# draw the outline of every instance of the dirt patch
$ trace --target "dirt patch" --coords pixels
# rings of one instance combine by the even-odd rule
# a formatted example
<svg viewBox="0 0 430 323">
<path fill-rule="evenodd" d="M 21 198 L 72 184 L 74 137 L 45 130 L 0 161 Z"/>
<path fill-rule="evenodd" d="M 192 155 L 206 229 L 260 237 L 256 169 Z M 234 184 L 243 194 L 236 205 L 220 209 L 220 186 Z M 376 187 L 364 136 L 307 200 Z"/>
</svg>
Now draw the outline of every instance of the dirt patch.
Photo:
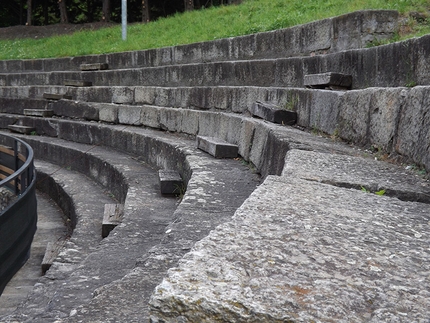
<svg viewBox="0 0 430 323">
<path fill-rule="evenodd" d="M 96 22 L 98 23 L 76 24 L 58 24 L 43 26 L 23 26 L 23 25 L 8 27 L 0 28 L 0 40 L 4 40 L 28 38 L 37 39 L 54 36 L 55 35 L 71 34 L 78 31 L 87 30 L 97 30 L 97 29 L 109 27 L 117 25 L 118 24 L 110 23 Z"/>
</svg>

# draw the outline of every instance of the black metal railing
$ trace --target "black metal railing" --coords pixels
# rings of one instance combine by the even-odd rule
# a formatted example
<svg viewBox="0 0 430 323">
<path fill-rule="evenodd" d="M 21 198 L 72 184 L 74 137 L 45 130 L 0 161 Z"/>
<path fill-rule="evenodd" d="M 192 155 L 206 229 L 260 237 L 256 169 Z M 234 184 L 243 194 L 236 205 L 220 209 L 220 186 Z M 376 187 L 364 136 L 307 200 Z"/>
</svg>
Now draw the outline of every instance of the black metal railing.
<svg viewBox="0 0 430 323">
<path fill-rule="evenodd" d="M 17 138 L 4 134 L 0 134 L 0 185 L 2 208 L 0 215 L 0 296 L 9 281 L 28 259 L 30 253 L 30 249 L 36 229 L 37 221 L 37 209 L 34 160 L 34 156 L 32 148 L 25 142 Z"/>
</svg>

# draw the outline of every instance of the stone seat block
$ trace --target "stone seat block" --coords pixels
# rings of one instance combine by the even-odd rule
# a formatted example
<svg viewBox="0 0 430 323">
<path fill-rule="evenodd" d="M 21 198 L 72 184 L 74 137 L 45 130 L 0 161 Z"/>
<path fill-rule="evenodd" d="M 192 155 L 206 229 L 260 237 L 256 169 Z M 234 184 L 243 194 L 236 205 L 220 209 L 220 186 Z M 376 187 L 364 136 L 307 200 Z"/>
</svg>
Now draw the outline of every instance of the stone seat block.
<svg viewBox="0 0 430 323">
<path fill-rule="evenodd" d="M 55 259 L 58 255 L 65 244 L 65 240 L 58 240 L 60 241 L 53 242 L 49 242 L 47 245 L 43 260 L 42 261 L 41 266 L 43 276 L 45 274 L 47 270 L 49 270 Z"/>
<path fill-rule="evenodd" d="M 159 170 L 158 174 L 159 176 L 161 194 L 172 195 L 179 195 L 183 193 L 184 187 L 184 183 L 179 173 L 175 171 L 171 170 Z"/>
<path fill-rule="evenodd" d="M 107 237 L 112 230 L 118 225 L 122 222 L 123 215 L 124 211 L 124 206 L 121 204 L 105 204 L 103 220 L 102 225 L 102 238 L 103 238 Z"/>
<path fill-rule="evenodd" d="M 71 100 L 72 98 L 72 96 L 64 94 L 58 94 L 48 93 L 44 93 L 43 96 L 44 99 L 51 100 L 55 100 L 66 99 Z"/>
<path fill-rule="evenodd" d="M 52 117 L 54 113 L 53 110 L 41 109 L 24 109 L 24 115 L 28 116 L 41 117 Z"/>
<path fill-rule="evenodd" d="M 34 127 L 27 126 L 21 125 L 8 125 L 8 129 L 13 132 L 17 133 L 26 134 L 26 135 L 30 134 L 36 130 Z"/>
<path fill-rule="evenodd" d="M 83 71 L 88 71 L 101 70 L 105 70 L 109 69 L 109 67 L 107 63 L 89 63 L 87 64 L 81 64 L 80 66 L 80 70 Z"/>
<path fill-rule="evenodd" d="M 197 136 L 197 148 L 204 151 L 208 153 L 216 158 L 233 158 L 237 157 L 238 153 L 238 146 L 219 139 L 214 137 Z"/>
<path fill-rule="evenodd" d="M 249 109 L 250 112 L 253 116 L 261 118 L 270 122 L 287 125 L 292 125 L 296 123 L 297 119 L 297 113 L 295 112 L 280 108 L 277 106 L 272 104 L 260 102 L 256 101 Z"/>
<path fill-rule="evenodd" d="M 304 86 L 308 88 L 321 89 L 325 89 L 342 90 L 351 89 L 352 85 L 352 75 L 338 73 L 328 72 L 327 73 L 317 74 L 310 74 L 304 76 Z"/>
<path fill-rule="evenodd" d="M 64 86 L 82 87 L 87 87 L 92 86 L 92 82 L 88 81 L 75 80 L 68 79 L 64 80 Z"/>
</svg>

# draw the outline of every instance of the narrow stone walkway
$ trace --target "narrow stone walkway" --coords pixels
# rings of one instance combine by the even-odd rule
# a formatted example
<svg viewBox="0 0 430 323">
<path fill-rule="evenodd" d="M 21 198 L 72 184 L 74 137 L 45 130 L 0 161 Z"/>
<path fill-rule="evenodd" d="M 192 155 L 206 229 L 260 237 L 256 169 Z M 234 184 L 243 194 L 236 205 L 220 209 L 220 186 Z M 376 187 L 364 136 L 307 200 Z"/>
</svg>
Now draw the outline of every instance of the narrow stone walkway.
<svg viewBox="0 0 430 323">
<path fill-rule="evenodd" d="M 30 258 L 17 274 L 13 278 L 6 287 L 3 293 L 0 297 L 0 317 L 5 316 L 10 314 L 27 298 L 27 294 L 31 291 L 41 275 L 41 265 L 48 242 L 52 242 L 65 237 L 68 233 L 63 219 L 64 215 L 52 199 L 42 193 L 37 192 L 38 212 L 38 217 L 37 230 L 32 245 Z"/>
</svg>

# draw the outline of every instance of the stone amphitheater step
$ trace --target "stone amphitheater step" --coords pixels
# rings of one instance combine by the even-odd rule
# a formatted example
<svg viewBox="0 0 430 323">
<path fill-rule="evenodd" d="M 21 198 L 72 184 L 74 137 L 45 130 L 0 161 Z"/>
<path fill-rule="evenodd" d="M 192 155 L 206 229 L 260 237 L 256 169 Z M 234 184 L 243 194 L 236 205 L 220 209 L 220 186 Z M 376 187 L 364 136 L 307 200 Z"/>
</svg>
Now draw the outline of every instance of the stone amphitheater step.
<svg viewBox="0 0 430 323">
<path fill-rule="evenodd" d="M 53 110 L 43 109 L 24 109 L 24 115 L 28 116 L 41 117 L 48 117 L 48 118 L 53 116 L 54 112 Z"/>
<path fill-rule="evenodd" d="M 305 75 L 331 72 L 353 75 L 353 89 L 358 89 L 379 86 L 404 86 L 414 80 L 415 84 L 424 85 L 429 83 L 429 77 L 426 70 L 418 67 L 427 63 L 426 59 L 430 50 L 427 46 L 430 34 L 422 37 L 388 45 L 356 50 L 347 50 L 336 53 L 311 57 L 302 57 L 280 58 L 191 63 L 149 67 L 141 67 L 112 70 L 80 72 L 74 71 L 38 72 L 4 73 L 0 73 L 0 86 L 51 85 L 62 85 L 65 79 L 84 79 L 93 83 L 94 86 L 232 86 L 252 86 L 303 87 Z M 424 61 L 407 59 L 410 52 L 420 52 Z M 397 66 L 395 71 L 390 67 Z M 398 57 L 406 57 L 400 61 Z"/>
<path fill-rule="evenodd" d="M 375 40 L 379 41 L 391 37 L 396 31 L 397 22 L 399 15 L 397 11 L 381 10 L 366 10 L 327 19 L 289 28 L 244 36 L 179 46 L 139 51 L 54 59 L 0 61 L 0 73 L 18 71 L 47 71 L 64 70 L 64 66 L 69 70 L 80 70 L 81 65 L 98 65 L 102 63 L 108 63 L 110 68 L 116 69 L 137 67 L 182 64 L 228 60 L 245 60 L 264 58 L 278 58 L 329 53 L 350 49 L 361 48 Z"/>
<path fill-rule="evenodd" d="M 176 135 L 169 135 L 176 150 L 187 142 L 189 147 L 183 147 L 187 152 L 187 161 L 192 170 L 192 175 L 188 182 L 188 189 L 174 216 L 175 222 L 167 229 L 162 225 L 163 241 L 157 248 L 163 255 L 152 252 L 145 254 L 144 250 L 140 248 L 136 270 L 149 270 L 147 277 L 142 278 L 146 287 L 139 291 L 135 290 L 132 294 L 122 289 L 121 293 L 130 294 L 122 296 L 123 302 L 128 302 L 128 306 L 122 309 L 128 311 L 135 311 L 135 315 L 147 316 L 146 307 L 136 308 L 135 298 L 143 292 L 147 301 L 152 290 L 164 274 L 165 270 L 172 265 L 197 241 L 206 235 L 208 231 L 232 216 L 235 210 L 252 191 L 259 182 L 259 177 L 251 172 L 248 167 L 235 160 L 217 160 L 197 150 L 194 146 L 194 140 L 185 141 Z M 87 163 L 80 154 L 85 152 L 85 155 L 101 155 L 111 166 L 112 160 L 117 159 L 116 166 L 124 168 L 122 172 L 135 174 L 128 184 L 136 187 L 126 198 L 124 221 L 99 245 L 85 261 L 91 268 L 92 274 L 86 272 L 82 265 L 73 273 L 73 277 L 86 276 L 76 283 L 83 290 L 75 291 L 70 283 L 67 291 L 57 293 L 54 298 L 51 309 L 43 312 L 43 319 L 35 313 L 34 306 L 26 306 L 31 310 L 18 313 L 16 317 L 23 318 L 22 314 L 35 316 L 32 322 L 49 322 L 49 317 L 56 318 L 64 314 L 77 313 L 77 317 L 92 312 L 84 310 L 80 312 L 79 308 L 96 306 L 92 303 L 85 305 L 86 294 L 94 292 L 96 285 L 102 283 L 104 278 L 98 275 L 96 281 L 92 281 L 94 273 L 100 273 L 100 269 L 91 264 L 91 258 L 101 262 L 100 258 L 110 257 L 114 268 L 109 276 L 121 278 L 123 274 L 112 256 L 112 249 L 123 253 L 127 249 L 127 258 L 136 242 L 142 235 L 136 234 L 136 228 L 144 228 L 145 232 L 150 230 L 148 218 L 143 217 L 138 204 L 133 205 L 131 200 L 135 199 L 147 206 L 152 214 L 159 209 L 149 206 L 147 198 L 141 191 L 140 185 L 147 185 L 148 180 L 137 177 L 132 167 L 125 167 L 124 157 L 115 157 L 117 153 L 113 154 L 102 147 L 85 148 L 86 146 L 51 138 L 34 136 L 26 138 L 34 148 L 36 155 L 48 156 L 55 161 L 62 160 L 65 166 L 70 165 L 73 169 L 86 170 L 87 174 L 96 178 L 101 178 L 101 182 L 108 180 L 107 176 Z M 95 290 L 95 294 L 101 294 L 111 297 L 109 291 L 116 283 Z M 73 301 L 68 297 L 76 292 L 80 294 L 80 302 Z M 139 147 L 141 154 L 146 154 L 146 148 L 141 145 L 142 141 L 134 141 Z M 80 153 L 66 153 L 73 147 L 80 147 Z M 56 263 L 48 272 L 47 275 L 54 275 Z M 166 208 L 164 197 L 162 203 L 158 208 L 164 211 Z M 43 292 L 43 286 L 34 291 L 34 300 L 38 292 Z M 171 159 L 171 154 L 165 149 L 166 158 Z M 150 184 L 160 197 L 159 189 Z M 121 141 L 121 145 L 125 148 L 127 141 Z M 126 148 L 134 151 L 135 146 Z M 67 304 L 74 305 L 66 310 Z M 76 162 L 67 162 L 75 158 Z M 135 214 L 130 220 L 130 213 Z M 124 245 L 117 239 L 124 240 Z M 156 147 L 150 147 L 153 152 Z M 159 162 L 161 156 L 156 156 Z M 120 287 L 122 279 L 118 281 Z M 81 286 L 90 286 L 88 289 Z M 39 303 L 38 308 L 43 308 Z"/>
<path fill-rule="evenodd" d="M 125 149 L 123 141 L 127 146 L 131 145 L 132 153 L 139 153 L 132 143 L 136 135 L 149 146 L 153 144 L 150 138 L 157 138 L 163 146 L 154 146 L 161 152 L 165 148 L 174 156 L 178 153 L 165 145 L 172 140 L 171 136 L 162 132 L 139 127 L 144 126 L 178 133 L 176 143 L 185 137 L 179 133 L 215 137 L 238 145 L 240 154 L 246 162 L 250 162 L 264 177 L 269 174 L 280 174 L 284 164 L 284 157 L 287 150 L 294 148 L 323 151 L 329 147 L 340 153 L 345 153 L 345 144 L 334 144 L 327 138 L 316 138 L 300 130 L 280 125 L 271 124 L 259 119 L 251 118 L 238 114 L 148 106 L 121 106 L 105 104 L 95 120 L 122 124 L 117 126 L 110 126 L 92 122 L 72 121 L 58 118 L 52 119 L 47 119 L 24 117 L 18 115 L 0 114 L 0 128 L 7 128 L 8 124 L 20 122 L 36 127 L 36 134 L 51 136 L 86 143 L 92 143 L 96 142 L 120 150 Z M 186 147 L 195 146 L 195 142 L 188 139 L 182 144 Z M 169 160 L 164 160 L 165 164 L 158 164 L 158 168 L 169 168 Z M 144 158 L 152 158 L 153 154 L 145 154 Z M 154 160 L 150 160 L 149 164 L 155 164 Z"/>
<path fill-rule="evenodd" d="M 46 246 L 49 242 L 53 242 L 64 239 L 71 234 L 65 224 L 64 214 L 50 197 L 38 191 L 37 193 L 38 213 L 38 217 L 37 230 L 33 242 L 31 246 L 30 257 L 25 266 L 21 268 L 8 284 L 0 297 L 0 317 L 3 318 L 12 313 L 27 297 L 27 295 L 34 287 L 41 275 L 40 265 L 43 258 Z"/>
<path fill-rule="evenodd" d="M 150 302 L 151 322 L 210 322 L 219 317 L 225 322 L 389 322 L 397 321 L 426 322 L 428 317 L 430 282 L 427 278 L 430 258 L 428 250 L 430 199 L 430 182 L 400 167 L 375 160 L 296 150 L 290 150 L 287 154 L 284 171 L 281 176 L 268 176 L 265 180 L 238 210 L 232 220 L 216 228 L 187 254 L 175 269 L 171 270 L 155 291 Z"/>
<path fill-rule="evenodd" d="M 213 87 L 209 86 L 197 87 L 174 87 L 134 86 L 130 87 L 118 86 L 107 87 L 96 86 L 91 88 L 68 88 L 67 93 L 73 100 L 62 100 L 61 103 L 50 102 L 48 107 L 60 111 L 57 115 L 68 116 L 67 110 L 74 110 L 72 106 L 78 106 L 85 102 L 94 103 L 107 103 L 140 105 L 145 104 L 160 106 L 202 109 L 206 110 L 215 109 L 223 111 L 244 112 L 256 101 L 268 101 L 285 105 L 290 101 L 292 96 L 301 93 L 311 93 L 310 90 L 300 89 L 288 89 L 280 87 L 262 87 L 252 86 L 248 87 L 222 86 Z M 0 87 L 0 111 L 6 113 L 21 113 L 22 109 L 36 107 L 47 107 L 47 102 L 41 102 L 40 98 L 46 91 L 66 92 L 63 86 L 27 86 L 23 87 Z"/>
<path fill-rule="evenodd" d="M 12 125 L 8 125 L 9 130 L 10 130 L 15 133 L 27 134 L 28 135 L 34 132 L 36 128 L 29 126 L 14 124 L 10 124 Z"/>
<path fill-rule="evenodd" d="M 48 302 L 55 304 L 53 312 L 60 311 L 71 306 L 75 306 L 91 298 L 93 290 L 112 280 L 120 278 L 129 270 L 133 268 L 137 259 L 160 238 L 167 225 L 173 221 L 173 212 L 176 206 L 176 199 L 161 197 L 156 188 L 158 179 L 154 170 L 129 156 L 98 147 L 93 147 L 40 137 L 41 145 L 50 150 L 48 154 L 41 153 L 36 147 L 36 154 L 55 160 L 60 153 L 63 168 L 40 161 L 36 164 L 38 172 L 38 186 L 44 186 L 45 176 L 49 175 L 55 177 L 73 200 L 78 215 L 73 235 L 61 253 L 34 292 L 37 296 L 30 294 L 28 304 L 45 307 Z M 127 186 L 126 211 L 123 224 L 102 242 L 101 236 L 104 205 L 114 202 L 105 191 L 111 189 L 113 193 L 125 188 L 114 188 L 114 186 Z M 70 169 L 80 169 L 87 166 L 86 175 L 93 175 L 93 179 L 111 187 L 97 187 L 81 175 L 74 173 L 72 177 Z M 120 174 L 116 175 L 111 171 L 109 175 L 101 171 L 103 164 L 118 169 Z M 125 176 L 125 182 L 119 180 L 118 175 Z M 37 141 L 33 137 L 32 146 Z M 22 316 L 26 309 L 19 312 Z M 97 163 L 94 159 L 101 159 Z M 103 178 L 110 175 L 112 178 Z M 42 294 L 37 294 L 42 290 Z M 64 288 L 65 283 L 68 287 Z"/>
</svg>

